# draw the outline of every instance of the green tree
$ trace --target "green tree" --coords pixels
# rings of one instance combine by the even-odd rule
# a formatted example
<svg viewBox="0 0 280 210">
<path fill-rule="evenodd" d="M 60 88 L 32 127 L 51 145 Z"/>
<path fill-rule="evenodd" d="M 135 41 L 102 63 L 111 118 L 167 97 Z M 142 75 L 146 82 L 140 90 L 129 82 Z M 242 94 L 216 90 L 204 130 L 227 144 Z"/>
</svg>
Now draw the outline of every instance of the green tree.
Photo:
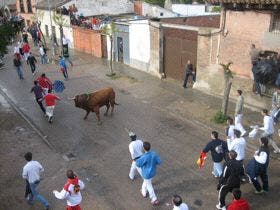
<svg viewBox="0 0 280 210">
<path fill-rule="evenodd" d="M 2 56 L 7 53 L 7 47 L 12 41 L 12 40 L 21 29 L 21 22 L 20 22 L 6 21 L 8 22 L 0 23 L 0 32 L 1 36 L 0 41 L 0 56 Z"/>
<path fill-rule="evenodd" d="M 117 31 L 116 28 L 115 23 L 112 22 L 112 23 L 106 25 L 102 28 L 102 32 L 103 34 L 108 36 L 110 40 L 110 46 L 111 44 L 110 49 L 110 74 L 107 76 L 113 76 L 116 74 L 113 71 L 113 65 L 112 67 L 113 57 L 113 39 L 114 35 Z"/>
<path fill-rule="evenodd" d="M 66 26 L 67 26 L 67 22 L 66 18 L 64 18 L 62 14 L 56 13 L 54 13 L 53 17 L 53 21 L 59 26 L 60 36 L 61 47 L 62 45 L 63 47 L 63 40 L 62 42 L 63 36 L 63 27 Z"/>
</svg>

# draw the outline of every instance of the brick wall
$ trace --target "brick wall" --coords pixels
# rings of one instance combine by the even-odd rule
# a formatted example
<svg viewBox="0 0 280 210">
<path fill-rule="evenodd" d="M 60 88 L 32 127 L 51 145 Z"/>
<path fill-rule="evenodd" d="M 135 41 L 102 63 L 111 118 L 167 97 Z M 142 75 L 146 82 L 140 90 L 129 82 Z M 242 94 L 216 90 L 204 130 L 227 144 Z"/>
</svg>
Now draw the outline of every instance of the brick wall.
<svg viewBox="0 0 280 210">
<path fill-rule="evenodd" d="M 134 4 L 134 12 L 138 15 L 143 15 L 142 12 L 142 1 L 135 1 Z"/>
<path fill-rule="evenodd" d="M 249 77 L 251 74 L 251 66 L 250 57 L 249 53 L 251 44 L 254 43 L 258 49 L 263 50 L 271 50 L 263 43 L 265 35 L 269 30 L 271 15 L 270 13 L 265 13 L 250 11 L 243 12 L 233 11 L 226 11 L 226 23 L 225 28 L 227 32 L 227 36 L 221 36 L 220 57 L 219 55 L 220 62 L 225 63 L 229 61 L 233 61 L 232 70 L 237 74 Z M 274 44 L 279 46 L 279 42 L 275 42 Z M 280 47 L 277 49 L 280 50 Z"/>
<path fill-rule="evenodd" d="M 102 42 L 101 35 L 99 32 L 92 30 L 85 29 L 77 27 L 73 27 L 73 31 L 74 47 L 76 50 L 80 51 L 93 55 L 97 57 L 102 57 Z"/>
<path fill-rule="evenodd" d="M 203 16 L 185 17 L 167 18 L 163 18 L 162 17 L 161 22 L 166 23 L 171 23 L 176 24 L 193 26 L 200 27 L 208 27 L 219 28 L 220 24 L 220 15 L 213 15 L 209 16 Z"/>
</svg>

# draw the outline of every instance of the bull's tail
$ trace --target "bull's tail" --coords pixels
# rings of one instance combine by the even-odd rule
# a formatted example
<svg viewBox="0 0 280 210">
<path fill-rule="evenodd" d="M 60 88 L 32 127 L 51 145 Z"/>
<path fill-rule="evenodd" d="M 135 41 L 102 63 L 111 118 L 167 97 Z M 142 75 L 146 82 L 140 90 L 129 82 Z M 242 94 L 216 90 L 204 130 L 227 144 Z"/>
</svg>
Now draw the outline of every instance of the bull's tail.
<svg viewBox="0 0 280 210">
<path fill-rule="evenodd" d="M 114 101 L 114 105 L 121 105 L 119 104 Z"/>
</svg>

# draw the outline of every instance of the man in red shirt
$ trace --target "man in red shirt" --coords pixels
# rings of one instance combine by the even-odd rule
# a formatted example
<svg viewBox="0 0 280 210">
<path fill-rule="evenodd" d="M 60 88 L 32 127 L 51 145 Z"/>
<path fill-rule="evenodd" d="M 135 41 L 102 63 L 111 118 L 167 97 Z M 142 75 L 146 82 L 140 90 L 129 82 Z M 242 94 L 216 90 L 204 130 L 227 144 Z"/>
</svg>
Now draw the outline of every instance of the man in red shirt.
<svg viewBox="0 0 280 210">
<path fill-rule="evenodd" d="M 54 94 L 52 94 L 52 90 L 50 89 L 49 88 L 48 93 L 44 98 L 46 106 L 46 114 L 48 117 L 48 122 L 51 123 L 52 123 L 53 117 L 53 112 L 56 104 L 56 100 L 60 100 L 61 99 Z"/>
<path fill-rule="evenodd" d="M 242 194 L 240 189 L 236 188 L 235 187 L 232 191 L 233 197 L 234 198 L 231 204 L 229 204 L 227 210 L 250 210 L 249 204 L 248 203 L 245 199 L 241 198 L 241 194 Z"/>
<path fill-rule="evenodd" d="M 39 78 L 38 76 L 37 80 L 39 84 L 42 88 L 44 90 L 44 94 L 45 96 L 48 92 L 48 90 L 52 90 L 52 87 L 53 85 L 50 79 L 46 77 L 45 73 L 43 73 Z"/>
<path fill-rule="evenodd" d="M 27 61 L 28 55 L 29 57 L 30 47 L 28 43 L 24 43 L 23 47 L 22 48 L 24 55 L 25 60 Z"/>
</svg>

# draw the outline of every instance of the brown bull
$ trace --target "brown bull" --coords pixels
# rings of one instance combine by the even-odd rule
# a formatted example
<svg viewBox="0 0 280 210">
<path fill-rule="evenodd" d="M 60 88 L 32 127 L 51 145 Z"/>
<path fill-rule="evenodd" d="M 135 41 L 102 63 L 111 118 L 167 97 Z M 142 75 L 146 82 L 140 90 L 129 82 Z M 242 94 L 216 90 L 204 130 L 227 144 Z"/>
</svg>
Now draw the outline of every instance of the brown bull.
<svg viewBox="0 0 280 210">
<path fill-rule="evenodd" d="M 112 87 L 108 87 L 101 89 L 89 94 L 85 94 L 77 95 L 73 98 L 76 107 L 84 109 L 87 112 L 84 118 L 84 120 L 85 120 L 90 112 L 95 112 L 95 113 L 97 117 L 98 123 L 101 123 L 100 118 L 100 114 L 99 110 L 101 106 L 106 106 L 106 111 L 104 115 L 107 116 L 110 107 L 111 105 L 111 116 L 113 113 L 114 109 L 114 105 L 118 105 L 115 101 L 115 93 Z"/>
</svg>

